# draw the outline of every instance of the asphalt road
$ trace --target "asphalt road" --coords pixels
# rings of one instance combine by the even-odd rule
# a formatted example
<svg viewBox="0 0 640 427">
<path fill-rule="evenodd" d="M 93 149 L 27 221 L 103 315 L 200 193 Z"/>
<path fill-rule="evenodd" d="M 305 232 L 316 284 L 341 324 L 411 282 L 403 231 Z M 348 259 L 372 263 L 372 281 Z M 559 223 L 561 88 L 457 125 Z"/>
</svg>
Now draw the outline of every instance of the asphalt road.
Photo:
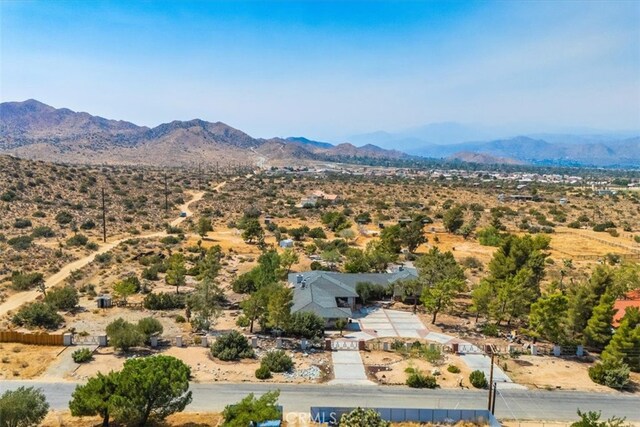
<svg viewBox="0 0 640 427">
<path fill-rule="evenodd" d="M 262 384 L 230 384 L 226 383 L 200 384 L 192 383 L 193 401 L 186 411 L 214 412 L 222 410 L 225 405 L 236 402 L 250 393 L 260 394 L 273 389 L 281 389 L 280 403 L 284 406 L 285 412 L 295 412 L 308 413 L 310 406 L 348 406 L 415 408 L 480 409 L 486 408 L 487 392 L 471 390 L 418 390 L 405 387 L 379 386 Z M 505 390 L 500 392 L 496 406 L 496 416 L 501 419 L 557 421 L 575 421 L 577 409 L 602 411 L 603 417 L 607 418 L 614 415 L 627 417 L 629 421 L 640 422 L 640 396 L 630 394 L 557 391 Z M 51 383 L 32 381 L 3 381 L 0 385 L 0 392 L 9 389 L 14 389 L 22 385 L 42 388 L 52 409 L 65 410 L 76 383 L 68 382 Z"/>
</svg>

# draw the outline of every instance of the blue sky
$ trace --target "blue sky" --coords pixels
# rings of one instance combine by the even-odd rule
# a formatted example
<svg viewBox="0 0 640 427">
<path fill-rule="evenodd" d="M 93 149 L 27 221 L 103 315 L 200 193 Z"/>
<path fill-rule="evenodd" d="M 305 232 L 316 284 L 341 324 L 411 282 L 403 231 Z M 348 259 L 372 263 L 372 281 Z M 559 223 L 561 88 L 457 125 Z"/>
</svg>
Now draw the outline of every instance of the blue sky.
<svg viewBox="0 0 640 427">
<path fill-rule="evenodd" d="M 301 135 L 338 142 L 349 135 L 382 129 L 394 131 L 435 122 L 454 121 L 494 126 L 533 127 L 541 131 L 580 126 L 605 129 L 640 129 L 640 1 L 504 2 L 382 2 L 284 2 L 232 2 L 178 1 L 169 2 L 51 1 L 1 1 L 0 100 L 11 101 L 34 98 L 52 105 L 152 126 L 175 119 L 199 118 L 225 122 L 258 137 Z"/>
</svg>

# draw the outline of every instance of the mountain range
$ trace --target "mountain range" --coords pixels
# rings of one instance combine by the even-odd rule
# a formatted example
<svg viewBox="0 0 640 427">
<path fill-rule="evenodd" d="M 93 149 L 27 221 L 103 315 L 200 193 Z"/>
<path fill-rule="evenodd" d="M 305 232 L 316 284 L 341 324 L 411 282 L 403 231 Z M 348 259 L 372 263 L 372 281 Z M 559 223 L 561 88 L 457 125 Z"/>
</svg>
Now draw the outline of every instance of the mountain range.
<svg viewBox="0 0 640 427">
<path fill-rule="evenodd" d="M 411 155 L 435 158 L 451 158 L 478 163 L 512 163 L 554 165 L 640 167 L 640 131 L 615 132 L 584 128 L 561 129 L 556 133 L 547 133 L 533 132 L 518 133 L 511 127 L 492 127 L 462 124 L 453 122 L 431 124 L 394 133 L 383 131 L 350 136 L 349 140 L 354 143 L 370 143 L 385 147 L 402 147 L 403 151 Z"/>
<path fill-rule="evenodd" d="M 191 165 L 202 162 L 223 164 L 293 165 L 303 161 L 348 160 L 355 157 L 399 159 L 410 158 L 407 154 L 370 145 L 358 147 L 348 143 L 334 145 L 299 137 L 262 139 L 255 138 L 222 122 L 209 122 L 198 119 L 186 121 L 174 121 L 151 128 L 124 121 L 110 120 L 83 112 L 75 112 L 66 108 L 55 108 L 35 100 L 28 100 L 23 102 L 7 102 L 0 104 L 0 152 L 26 158 L 76 163 L 105 164 L 136 164 L 170 166 Z"/>
<path fill-rule="evenodd" d="M 350 143 L 334 144 L 312 140 L 301 136 L 293 137 L 255 138 L 222 122 L 210 122 L 198 119 L 170 122 L 151 128 L 124 121 L 112 120 L 64 108 L 55 108 L 35 100 L 0 103 L 0 152 L 26 158 L 74 163 L 107 164 L 136 164 L 166 166 L 194 165 L 203 162 L 211 164 L 252 164 L 262 166 L 297 166 L 313 161 L 336 161 L 347 162 L 362 158 L 396 160 L 414 160 L 420 157 L 461 160 L 467 162 L 491 164 L 527 164 L 640 168 L 640 132 L 600 132 L 590 129 L 575 129 L 578 133 L 531 133 L 526 135 L 510 136 L 507 128 L 472 126 L 452 122 L 432 124 L 395 133 L 381 131 L 349 137 Z"/>
</svg>

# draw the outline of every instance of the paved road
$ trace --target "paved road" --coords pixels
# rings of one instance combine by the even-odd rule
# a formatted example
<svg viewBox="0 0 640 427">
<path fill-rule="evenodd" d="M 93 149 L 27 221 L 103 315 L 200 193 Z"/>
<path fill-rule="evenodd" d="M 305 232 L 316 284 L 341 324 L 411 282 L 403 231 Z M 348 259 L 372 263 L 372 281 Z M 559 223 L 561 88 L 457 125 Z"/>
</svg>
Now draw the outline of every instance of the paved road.
<svg viewBox="0 0 640 427">
<path fill-rule="evenodd" d="M 278 388 L 282 391 L 280 401 L 286 412 L 308 412 L 310 406 L 351 406 L 429 408 L 481 409 L 486 407 L 486 392 L 470 390 L 418 390 L 405 387 L 377 386 L 348 386 L 272 384 L 216 384 L 192 384 L 193 402 L 186 410 L 191 411 L 221 411 L 225 405 L 239 401 L 243 397 L 252 392 L 259 394 Z M 603 393 L 556 391 L 503 390 L 496 406 L 496 415 L 502 419 L 564 421 L 576 420 L 576 410 L 602 410 L 603 417 L 624 416 L 630 421 L 640 422 L 640 397 L 616 393 Z M 52 409 L 63 410 L 67 408 L 68 402 L 76 384 L 71 382 L 51 383 L 32 381 L 3 381 L 0 385 L 0 390 L 13 389 L 22 385 L 41 387 L 45 393 Z"/>
</svg>

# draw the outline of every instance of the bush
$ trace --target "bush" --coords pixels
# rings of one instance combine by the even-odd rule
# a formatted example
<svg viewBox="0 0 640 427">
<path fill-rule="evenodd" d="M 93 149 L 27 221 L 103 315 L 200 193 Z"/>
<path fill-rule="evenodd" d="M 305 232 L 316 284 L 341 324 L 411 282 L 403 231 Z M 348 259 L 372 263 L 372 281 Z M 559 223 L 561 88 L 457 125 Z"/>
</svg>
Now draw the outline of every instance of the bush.
<svg viewBox="0 0 640 427">
<path fill-rule="evenodd" d="M 449 365 L 447 368 L 447 371 L 451 373 L 459 373 L 462 371 L 457 366 L 453 365 Z"/>
<path fill-rule="evenodd" d="M 297 337 L 301 337 L 311 339 L 318 337 L 322 337 L 324 335 L 325 323 L 324 319 L 312 312 L 297 312 L 291 315 L 287 331 L 287 334 Z"/>
<path fill-rule="evenodd" d="M 390 422 L 383 420 L 378 412 L 373 409 L 367 409 L 357 408 L 348 414 L 342 415 L 339 422 L 339 426 L 344 427 L 359 427 L 363 426 L 372 427 L 390 427 Z"/>
<path fill-rule="evenodd" d="M 425 358 L 428 361 L 432 364 L 437 365 L 442 363 L 444 359 L 444 355 L 442 353 L 441 349 L 437 346 L 433 346 L 425 346 L 422 350 L 422 354 Z"/>
<path fill-rule="evenodd" d="M 93 355 L 91 351 L 87 348 L 83 348 L 81 349 L 76 350 L 72 353 L 72 357 L 75 363 L 85 363 L 90 361 L 93 357 Z"/>
<path fill-rule="evenodd" d="M 186 320 L 184 316 L 180 315 L 176 315 L 175 318 L 175 322 L 178 323 L 186 323 Z"/>
<path fill-rule="evenodd" d="M 61 225 L 68 224 L 72 222 L 73 220 L 73 216 L 69 213 L 65 211 L 62 211 L 57 214 L 55 218 L 57 222 Z"/>
<path fill-rule="evenodd" d="M 485 388 L 489 385 L 486 378 L 484 372 L 483 372 L 479 370 L 474 370 L 469 376 L 469 380 L 472 385 L 476 388 Z"/>
<path fill-rule="evenodd" d="M 437 387 L 437 381 L 435 377 L 429 375 L 425 375 L 419 371 L 415 370 L 411 373 L 410 373 L 406 381 L 407 386 L 414 388 L 428 388 L 433 389 Z"/>
<path fill-rule="evenodd" d="M 75 235 L 69 238 L 66 242 L 67 246 L 72 247 L 78 247 L 85 246 L 88 242 L 89 241 L 88 237 L 82 234 L 75 234 Z"/>
<path fill-rule="evenodd" d="M 32 236 L 25 235 L 21 235 L 23 236 L 18 236 L 10 239 L 6 242 L 14 249 L 20 251 L 26 250 L 31 247 L 33 240 Z"/>
<path fill-rule="evenodd" d="M 156 294 L 150 293 L 145 296 L 143 303 L 143 305 L 146 309 L 153 310 L 165 310 L 180 309 L 185 308 L 185 299 L 184 294 L 162 293 Z"/>
<path fill-rule="evenodd" d="M 272 372 L 286 372 L 291 370 L 293 366 L 293 362 L 291 358 L 282 350 L 275 350 L 267 353 L 262 360 L 261 364 L 266 367 Z"/>
<path fill-rule="evenodd" d="M 49 227 L 47 226 L 41 226 L 34 228 L 31 234 L 32 238 L 47 238 L 54 237 L 55 235 L 54 231 Z"/>
<path fill-rule="evenodd" d="M 476 234 L 478 239 L 479 243 L 484 246 L 490 246 L 497 247 L 501 245 L 504 240 L 505 236 L 499 230 L 492 226 L 488 226 L 488 227 L 478 230 Z"/>
<path fill-rule="evenodd" d="M 0 426 L 5 427 L 34 427 L 40 425 L 48 412 L 49 406 L 44 395 L 40 389 L 35 389 L 31 387 L 26 388 L 23 386 L 13 390 L 5 391 L 0 398 Z"/>
<path fill-rule="evenodd" d="M 40 273 L 25 273 L 14 271 L 11 276 L 11 286 L 14 290 L 23 291 L 28 290 L 32 288 L 39 283 L 43 281 L 43 275 Z"/>
<path fill-rule="evenodd" d="M 589 368 L 588 373 L 590 378 L 596 383 L 616 389 L 623 389 L 629 382 L 630 368 L 624 363 L 617 361 L 609 362 L 611 361 L 606 361 L 603 363 L 599 363 Z"/>
<path fill-rule="evenodd" d="M 150 344 L 150 337 L 155 334 L 161 334 L 163 331 L 163 327 L 161 323 L 156 319 L 152 317 L 146 317 L 138 321 L 137 327 L 140 332 L 144 335 L 146 344 Z"/>
<path fill-rule="evenodd" d="M 256 368 L 255 374 L 256 378 L 262 380 L 270 379 L 272 377 L 271 372 L 267 366 L 261 365 L 257 370 Z"/>
<path fill-rule="evenodd" d="M 496 324 L 488 323 L 482 326 L 482 333 L 487 336 L 496 337 L 498 336 L 499 330 Z"/>
<path fill-rule="evenodd" d="M 48 291 L 44 301 L 49 304 L 57 310 L 66 311 L 70 310 L 76 307 L 79 301 L 78 291 L 74 287 L 68 286 L 63 286 L 65 287 L 54 288 Z"/>
<path fill-rule="evenodd" d="M 89 230 L 94 229 L 96 225 L 94 221 L 90 219 L 84 221 L 80 226 L 81 229 L 85 230 Z"/>
<path fill-rule="evenodd" d="M 117 349 L 127 352 L 130 348 L 142 345 L 145 338 L 144 334 L 133 324 L 128 322 L 121 318 L 118 318 L 107 326 L 106 331 L 110 345 Z"/>
<path fill-rule="evenodd" d="M 256 356 L 246 337 L 236 331 L 232 331 L 219 337 L 211 347 L 211 354 L 215 357 L 221 360 L 226 361 L 238 360 L 244 358 L 252 358 Z"/>
<path fill-rule="evenodd" d="M 21 308 L 14 316 L 12 320 L 14 324 L 27 327 L 42 327 L 48 329 L 57 329 L 63 321 L 63 319 L 50 304 L 36 302 Z"/>
<path fill-rule="evenodd" d="M 250 325 L 250 321 L 248 317 L 244 315 L 242 315 L 238 317 L 236 321 L 236 325 L 240 327 L 249 327 Z"/>
<path fill-rule="evenodd" d="M 32 223 L 31 220 L 27 219 L 19 218 L 15 220 L 14 224 L 14 228 L 21 229 L 32 227 Z"/>
<path fill-rule="evenodd" d="M 181 240 L 177 237 L 172 235 L 164 237 L 159 241 L 165 245 L 174 245 L 179 243 L 180 241 Z"/>
</svg>

